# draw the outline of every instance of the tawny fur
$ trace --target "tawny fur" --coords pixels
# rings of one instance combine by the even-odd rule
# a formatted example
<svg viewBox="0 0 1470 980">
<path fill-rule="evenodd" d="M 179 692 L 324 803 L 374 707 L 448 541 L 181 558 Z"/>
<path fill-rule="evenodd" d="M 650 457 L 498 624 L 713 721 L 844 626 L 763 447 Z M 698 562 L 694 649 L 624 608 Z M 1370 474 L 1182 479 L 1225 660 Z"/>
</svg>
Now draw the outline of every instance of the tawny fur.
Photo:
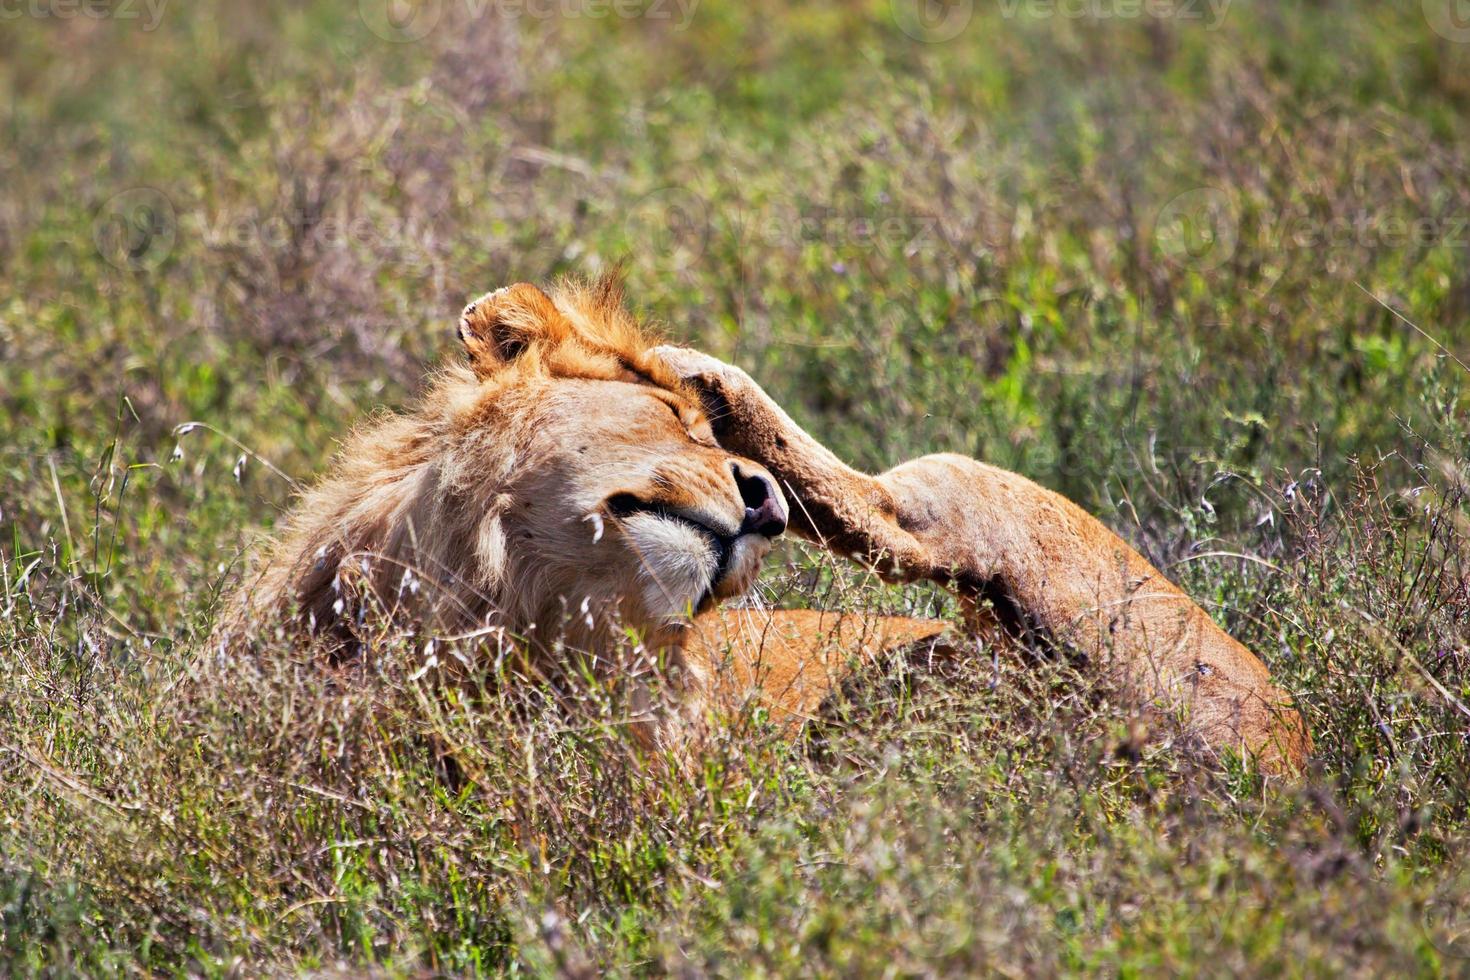
<svg viewBox="0 0 1470 980">
<path fill-rule="evenodd" d="M 791 503 L 793 529 L 801 535 L 875 568 L 892 582 L 934 581 L 953 589 L 967 604 L 971 626 L 991 634 L 1029 632 L 1070 646 L 1151 707 L 1177 713 L 1213 748 L 1239 750 L 1272 771 L 1300 769 L 1311 743 L 1301 717 L 1255 655 L 1220 629 L 1199 606 L 1108 528 L 1067 499 L 1016 474 L 959 455 L 938 454 L 909 461 L 875 477 L 852 470 L 802 430 L 742 371 L 691 349 L 661 348 L 660 353 L 702 394 L 722 445 L 765 464 L 779 477 Z"/>
<path fill-rule="evenodd" d="M 770 541 L 740 532 L 724 570 L 717 570 L 696 530 L 651 514 L 619 515 L 608 502 L 627 497 L 733 536 L 745 513 L 739 479 L 774 474 L 792 495 L 791 522 L 801 534 L 901 581 L 932 579 L 954 588 L 971 604 L 973 626 L 984 626 L 987 597 L 1012 629 L 1032 627 L 1078 647 L 1153 701 L 1184 711 L 1210 745 L 1245 750 L 1270 769 L 1296 768 L 1309 746 L 1299 718 L 1258 660 L 1118 538 L 1070 502 L 1017 476 L 959 456 L 925 457 L 873 478 L 847 467 L 799 429 L 745 374 L 694 351 L 658 348 L 624 310 L 616 286 L 567 284 L 549 294 L 520 283 L 470 303 L 459 323 L 469 365 L 441 371 L 416 410 L 370 423 L 349 440 L 330 475 L 300 499 L 258 573 L 242 591 L 225 630 L 245 635 L 267 614 L 351 646 L 355 623 L 372 611 L 439 635 L 485 630 L 512 642 L 542 665 L 576 650 L 615 675 L 630 626 L 679 673 L 685 700 L 673 714 L 697 714 L 712 700 L 728 706 L 756 693 L 794 723 L 808 719 L 853 667 L 940 636 L 948 624 L 904 619 L 860 620 L 804 611 L 723 611 L 714 605 L 750 586 Z"/>
</svg>

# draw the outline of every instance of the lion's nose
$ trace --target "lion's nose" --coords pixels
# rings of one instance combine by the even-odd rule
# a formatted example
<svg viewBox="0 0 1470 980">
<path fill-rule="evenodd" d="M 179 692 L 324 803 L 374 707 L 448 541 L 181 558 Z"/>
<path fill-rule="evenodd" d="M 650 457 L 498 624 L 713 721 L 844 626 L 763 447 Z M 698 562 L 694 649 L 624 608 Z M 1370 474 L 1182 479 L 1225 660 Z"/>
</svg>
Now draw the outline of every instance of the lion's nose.
<svg viewBox="0 0 1470 980">
<path fill-rule="evenodd" d="M 771 478 L 767 473 L 743 467 L 736 462 L 732 467 L 746 510 L 739 534 L 756 533 L 769 537 L 779 536 L 787 527 L 787 512 Z"/>
</svg>

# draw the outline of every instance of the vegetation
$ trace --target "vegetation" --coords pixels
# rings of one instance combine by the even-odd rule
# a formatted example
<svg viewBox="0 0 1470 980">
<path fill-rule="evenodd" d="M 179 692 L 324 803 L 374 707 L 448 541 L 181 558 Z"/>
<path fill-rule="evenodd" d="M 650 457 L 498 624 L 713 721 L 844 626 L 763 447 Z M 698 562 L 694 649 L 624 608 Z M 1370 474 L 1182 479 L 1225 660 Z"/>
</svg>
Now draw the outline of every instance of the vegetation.
<svg viewBox="0 0 1470 980">
<path fill-rule="evenodd" d="M 0 972 L 429 972 L 808 973 L 1470 973 L 1470 411 L 1470 42 L 1438 1 L 1193 4 L 957 4 L 948 19 L 918 19 L 904 0 L 716 3 L 219 3 L 13 4 L 0 39 L 0 553 Z M 643 757 L 618 723 L 618 692 L 585 685 L 588 710 L 569 717 L 543 690 L 508 692 L 485 663 L 482 697 L 441 697 L 416 670 L 423 651 L 391 640 L 355 671 L 330 673 L 285 643 L 260 660 L 227 660 L 206 638 L 247 553 L 357 418 L 408 401 L 427 366 L 454 354 L 453 321 L 465 299 L 497 284 L 598 272 L 621 260 L 633 299 L 671 335 L 742 364 L 833 450 L 870 469 L 945 448 L 1016 469 L 1090 507 L 1201 600 L 1299 699 L 1318 743 L 1312 773 L 1285 785 L 1200 759 L 1180 740 L 1139 741 L 1137 720 L 1062 668 L 989 662 L 854 692 L 840 719 L 796 743 L 750 720 L 713 731 L 686 767 Z M 761 588 L 781 603 L 931 610 L 935 594 L 884 590 L 811 550 L 788 543 Z M 430 746 L 448 743 L 463 777 L 448 779 Z"/>
</svg>

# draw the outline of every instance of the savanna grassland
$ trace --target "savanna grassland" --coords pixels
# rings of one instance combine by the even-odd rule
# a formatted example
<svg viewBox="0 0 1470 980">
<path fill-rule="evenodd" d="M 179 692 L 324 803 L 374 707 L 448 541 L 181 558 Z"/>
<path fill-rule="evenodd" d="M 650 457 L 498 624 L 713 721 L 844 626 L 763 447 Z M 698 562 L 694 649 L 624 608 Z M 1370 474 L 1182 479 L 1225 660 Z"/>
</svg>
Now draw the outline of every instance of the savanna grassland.
<svg viewBox="0 0 1470 980">
<path fill-rule="evenodd" d="M 932 973 L 1470 974 L 1470 368 L 1470 33 L 1451 2 L 974 4 L 916 13 L 903 2 L 435 2 L 387 14 L 382 4 L 166 2 L 82 6 L 29 0 L 0 7 L 0 910 L 0 972 L 189 974 L 557 972 L 910 975 Z M 1138 718 L 1064 667 L 996 660 L 852 691 L 836 722 L 795 742 L 752 717 L 714 731 L 689 769 L 650 764 L 619 722 L 618 692 L 586 683 L 578 713 L 480 663 L 482 697 L 441 697 L 417 669 L 419 641 L 389 642 L 353 674 L 330 673 L 284 643 L 257 659 L 228 660 L 207 642 L 222 601 L 300 483 L 320 471 L 356 419 L 409 403 L 427 367 L 456 354 L 452 324 L 464 300 L 498 284 L 600 272 L 621 261 L 633 303 L 669 335 L 740 363 L 839 455 L 870 469 L 946 449 L 1016 469 L 1086 505 L 1185 586 L 1294 693 L 1317 740 L 1312 769 L 1300 782 L 1267 782 L 1238 763 L 1204 758 L 1184 738 L 1139 739 Z M 771 561 L 760 591 L 784 604 L 945 612 L 935 593 L 879 589 L 861 572 L 790 542 Z M 454 746 L 461 778 L 448 779 L 430 744 Z"/>
</svg>

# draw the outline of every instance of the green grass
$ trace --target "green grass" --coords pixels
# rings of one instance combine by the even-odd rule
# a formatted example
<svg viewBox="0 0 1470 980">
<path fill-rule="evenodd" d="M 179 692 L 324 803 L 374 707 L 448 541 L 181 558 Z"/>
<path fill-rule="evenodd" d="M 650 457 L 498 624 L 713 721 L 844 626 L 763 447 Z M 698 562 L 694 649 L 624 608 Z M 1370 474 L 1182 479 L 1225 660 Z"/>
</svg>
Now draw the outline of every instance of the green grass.
<svg viewBox="0 0 1470 980">
<path fill-rule="evenodd" d="M 12 17 L 0 33 L 0 506 L 0 973 L 542 972 L 1470 974 L 1470 506 L 1466 499 L 1470 412 L 1470 45 L 1435 32 L 1436 3 L 1230 4 L 1220 19 L 1047 17 L 1047 5 L 983 5 L 952 40 L 925 44 L 900 31 L 890 2 L 699 4 L 683 19 L 495 15 L 497 7 L 446 1 L 421 40 L 385 42 L 350 3 L 167 4 L 158 20 Z M 464 300 L 496 284 L 597 272 L 621 260 L 634 302 L 674 336 L 741 363 L 835 452 L 872 469 L 932 450 L 958 450 L 1017 470 L 1080 501 L 1176 577 L 1298 697 L 1318 744 L 1311 774 L 1289 786 L 1206 765 L 1179 739 L 1138 744 L 1135 719 L 1063 669 L 1004 664 L 853 692 L 846 719 L 794 744 L 752 719 L 713 731 L 687 763 L 643 757 L 618 724 L 620 692 L 588 686 L 574 720 L 538 690 L 507 694 L 487 664 L 484 696 L 446 700 L 414 675 L 415 651 L 398 644 L 345 680 L 284 646 L 252 662 L 223 659 L 205 640 L 246 553 L 363 414 L 407 402 L 427 366 L 453 353 L 453 320 Z M 933 594 L 879 589 L 821 556 L 788 544 L 762 585 L 785 603 L 930 610 Z M 446 779 L 432 746 L 449 744 L 465 780 Z"/>
</svg>

